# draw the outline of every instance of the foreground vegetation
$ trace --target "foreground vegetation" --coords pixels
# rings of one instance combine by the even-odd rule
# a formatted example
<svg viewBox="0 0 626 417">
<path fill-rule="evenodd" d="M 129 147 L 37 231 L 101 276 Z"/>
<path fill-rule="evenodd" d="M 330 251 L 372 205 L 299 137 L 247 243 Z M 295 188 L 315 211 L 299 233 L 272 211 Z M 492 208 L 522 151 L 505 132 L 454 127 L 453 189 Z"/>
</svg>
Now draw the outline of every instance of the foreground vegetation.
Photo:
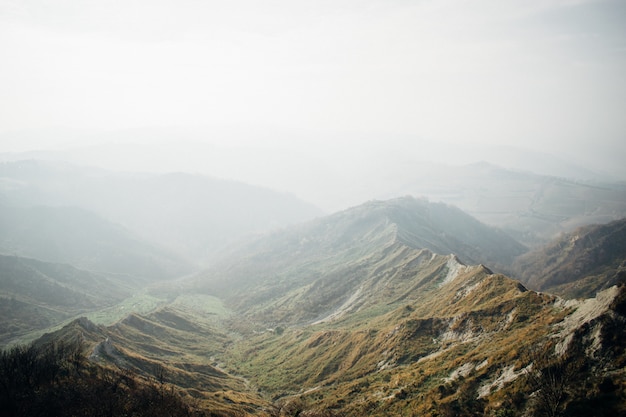
<svg viewBox="0 0 626 417">
<path fill-rule="evenodd" d="M 154 416 L 202 416 L 211 414 L 196 409 L 182 398 L 172 386 L 164 384 L 162 380 L 143 378 L 127 370 L 114 369 L 97 365 L 86 360 L 83 350 L 83 345 L 79 342 L 68 343 L 59 342 L 40 345 L 18 346 L 0 353 L 0 408 L 3 416 L 18 416 L 22 417 L 37 416 Z"/>
</svg>

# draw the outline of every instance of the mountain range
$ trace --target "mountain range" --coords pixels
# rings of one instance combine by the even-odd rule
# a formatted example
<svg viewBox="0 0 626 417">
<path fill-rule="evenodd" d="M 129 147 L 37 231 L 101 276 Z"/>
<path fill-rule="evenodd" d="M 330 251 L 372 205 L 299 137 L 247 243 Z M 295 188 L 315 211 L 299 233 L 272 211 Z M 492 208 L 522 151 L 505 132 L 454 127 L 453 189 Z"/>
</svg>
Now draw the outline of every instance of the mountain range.
<svg viewBox="0 0 626 417">
<path fill-rule="evenodd" d="M 114 218 L 112 209 L 96 213 L 87 207 L 67 207 L 59 203 L 81 201 L 80 176 L 69 175 L 77 195 L 51 175 L 54 187 L 42 184 L 41 174 L 3 175 L 3 239 L 4 256 L 0 256 L 1 307 L 7 312 L 2 335 L 4 346 L 35 339 L 34 346 L 79 342 L 88 367 L 73 372 L 85 379 L 90 375 L 134 375 L 124 389 L 158 383 L 182 401 L 197 415 L 231 416 L 246 415 L 283 416 L 424 415 L 428 416 L 619 415 L 626 412 L 626 285 L 624 281 L 624 220 L 584 226 L 545 244 L 528 247 L 506 231 L 484 223 L 453 205 L 408 196 L 386 200 L 374 200 L 322 217 L 304 203 L 297 203 L 307 221 L 259 231 L 247 223 L 248 236 L 235 232 L 211 249 L 210 263 L 198 270 L 162 238 L 152 240 Z M 165 195 L 192 196 L 212 182 L 203 177 L 149 175 L 142 178 L 123 177 L 141 197 L 156 196 L 148 203 L 162 202 Z M 124 263 L 105 257 L 88 258 L 99 250 L 108 256 L 117 245 L 122 253 L 139 263 Z M 578 199 L 562 199 L 561 212 L 573 218 L 581 213 Z M 217 216 L 221 220 L 241 218 L 254 209 L 247 207 Z M 163 211 L 152 218 L 172 219 L 182 228 L 178 210 Z M 276 197 L 271 191 L 245 187 L 245 201 L 254 201 L 255 192 Z M 10 361 L 0 361 L 0 381 L 8 373 Z M 139 189 L 152 181 L 161 185 L 149 192 Z M 51 224 L 31 220 L 37 213 Z M 208 259 L 201 250 L 190 259 Z M 206 224 L 218 221 L 205 211 Z M 273 203 L 289 212 L 289 203 L 281 207 L 279 197 Z M 71 229 L 90 231 L 83 238 Z M 147 204 L 156 209 L 177 205 Z M 144 272 L 148 266 L 163 274 Z M 192 269 L 172 270 L 173 265 Z M 187 192 L 180 188 L 190 180 Z"/>
<path fill-rule="evenodd" d="M 185 173 L 153 174 L 121 173 L 53 161 L 27 160 L 0 164 L 0 202 L 13 207 L 31 207 L 35 206 L 80 208 L 121 226 L 141 240 L 147 241 L 177 253 L 189 262 L 197 264 L 207 263 L 226 244 L 249 233 L 260 232 L 309 219 L 322 214 L 321 210 L 291 195 L 232 181 Z"/>
</svg>

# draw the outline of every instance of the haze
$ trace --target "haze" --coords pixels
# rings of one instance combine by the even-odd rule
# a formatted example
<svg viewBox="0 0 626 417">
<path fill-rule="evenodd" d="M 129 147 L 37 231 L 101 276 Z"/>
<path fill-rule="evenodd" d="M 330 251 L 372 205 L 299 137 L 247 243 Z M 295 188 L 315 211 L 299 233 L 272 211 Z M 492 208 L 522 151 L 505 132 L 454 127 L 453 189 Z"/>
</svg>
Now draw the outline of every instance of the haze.
<svg viewBox="0 0 626 417">
<path fill-rule="evenodd" d="M 419 162 L 466 163 L 484 160 L 510 167 L 557 175 L 564 171 L 548 172 L 560 161 L 586 178 L 588 170 L 618 179 L 626 178 L 623 161 L 626 154 L 626 4 L 621 1 L 377 1 L 233 1 L 229 2 L 171 1 L 34 1 L 0 1 L 0 152 L 60 150 L 69 158 L 116 169 L 162 171 L 185 170 L 244 181 L 294 193 L 329 210 L 360 202 L 367 190 L 348 198 L 341 195 L 360 180 L 378 178 L 381 189 Z"/>
</svg>

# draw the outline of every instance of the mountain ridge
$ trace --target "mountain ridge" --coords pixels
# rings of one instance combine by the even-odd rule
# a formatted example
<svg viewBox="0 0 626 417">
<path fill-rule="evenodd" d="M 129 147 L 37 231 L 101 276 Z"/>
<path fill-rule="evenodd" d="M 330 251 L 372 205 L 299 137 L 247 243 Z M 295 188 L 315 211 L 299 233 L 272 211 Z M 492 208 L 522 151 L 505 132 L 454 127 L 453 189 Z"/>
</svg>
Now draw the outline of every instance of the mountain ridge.
<svg viewBox="0 0 626 417">
<path fill-rule="evenodd" d="M 311 322 L 323 319 L 349 300 L 349 296 L 339 289 L 353 287 L 353 292 L 362 285 L 370 286 L 369 295 L 375 298 L 374 287 L 402 288 L 410 274 L 417 273 L 425 280 L 442 279 L 447 276 L 448 270 L 461 265 L 460 260 L 451 266 L 449 254 L 456 253 L 456 257 L 473 260 L 474 255 L 481 252 L 477 245 L 482 245 L 491 255 L 481 258 L 485 263 L 499 256 L 505 259 L 512 258 L 525 249 L 505 234 L 499 233 L 464 214 L 459 210 L 442 204 L 406 197 L 385 202 L 372 202 L 320 219 L 262 236 L 231 251 L 223 260 L 204 272 L 186 281 L 189 287 L 221 297 L 236 311 L 244 311 L 251 306 L 256 306 L 251 315 L 257 318 L 266 317 L 269 321 L 280 320 Z M 460 222 L 467 222 L 464 236 L 471 236 L 466 243 L 445 233 Z M 300 304 L 300 313 L 281 316 L 280 311 L 289 311 L 293 304 Z M 390 290 L 394 297 L 402 296 Z M 409 231 L 402 236 L 402 230 Z"/>
</svg>

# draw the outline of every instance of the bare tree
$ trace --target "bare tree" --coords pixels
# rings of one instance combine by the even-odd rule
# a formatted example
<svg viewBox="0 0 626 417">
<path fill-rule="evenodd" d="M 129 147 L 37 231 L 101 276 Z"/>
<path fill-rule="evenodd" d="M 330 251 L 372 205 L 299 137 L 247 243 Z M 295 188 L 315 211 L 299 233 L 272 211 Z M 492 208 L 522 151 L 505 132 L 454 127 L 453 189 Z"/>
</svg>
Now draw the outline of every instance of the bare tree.
<svg viewBox="0 0 626 417">
<path fill-rule="evenodd" d="M 539 346 L 531 349 L 528 355 L 529 362 L 531 362 L 532 366 L 526 375 L 528 384 L 534 399 L 535 412 L 550 417 L 557 417 L 562 415 L 566 401 L 572 395 L 575 385 L 575 379 L 580 369 L 580 363 L 573 358 L 565 355 L 557 356 L 553 355 L 551 346 Z"/>
</svg>

